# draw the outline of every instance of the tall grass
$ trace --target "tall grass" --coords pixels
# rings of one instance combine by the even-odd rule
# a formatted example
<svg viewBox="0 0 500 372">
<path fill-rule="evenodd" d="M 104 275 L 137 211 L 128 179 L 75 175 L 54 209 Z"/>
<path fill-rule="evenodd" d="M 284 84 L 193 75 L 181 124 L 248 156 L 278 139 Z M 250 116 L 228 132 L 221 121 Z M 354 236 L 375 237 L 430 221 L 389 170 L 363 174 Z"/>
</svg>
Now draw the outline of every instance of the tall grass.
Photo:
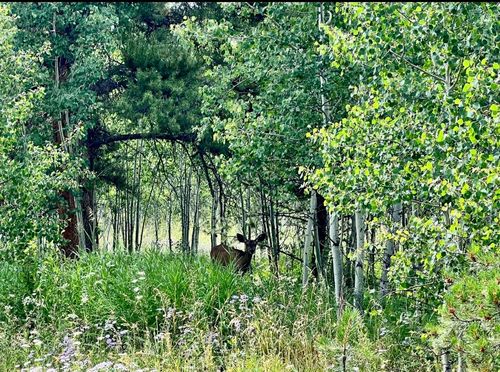
<svg viewBox="0 0 500 372">
<path fill-rule="evenodd" d="M 39 264 L 33 283 L 28 283 L 19 266 L 0 263 L 0 348 L 4 357 L 0 359 L 0 370 L 37 367 L 67 370 L 89 370 L 94 367 L 109 370 L 150 368 L 158 370 L 273 370 L 345 370 L 378 368 L 385 362 L 376 338 L 371 340 L 357 311 L 347 309 L 339 321 L 328 289 L 313 285 L 304 291 L 295 278 L 282 276 L 278 280 L 257 264 L 251 275 L 242 276 L 210 262 L 208 258 L 166 254 L 150 251 L 142 254 L 85 254 L 77 261 L 62 261 L 58 258 L 45 257 Z"/>
</svg>

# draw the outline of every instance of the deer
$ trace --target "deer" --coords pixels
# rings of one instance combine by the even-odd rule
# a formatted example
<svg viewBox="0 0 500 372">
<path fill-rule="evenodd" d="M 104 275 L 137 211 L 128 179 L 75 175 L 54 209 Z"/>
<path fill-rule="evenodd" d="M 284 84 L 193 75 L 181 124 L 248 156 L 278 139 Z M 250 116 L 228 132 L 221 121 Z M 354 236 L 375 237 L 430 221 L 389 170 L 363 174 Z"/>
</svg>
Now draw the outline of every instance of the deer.
<svg viewBox="0 0 500 372">
<path fill-rule="evenodd" d="M 256 250 L 257 244 L 265 240 L 267 236 L 265 233 L 260 234 L 255 240 L 248 239 L 243 235 L 238 233 L 236 236 L 238 241 L 245 244 L 245 251 L 229 247 L 223 243 L 216 246 L 212 247 L 210 256 L 213 262 L 217 262 L 224 266 L 226 266 L 233 262 L 240 273 L 245 274 L 250 268 L 252 258 Z"/>
</svg>

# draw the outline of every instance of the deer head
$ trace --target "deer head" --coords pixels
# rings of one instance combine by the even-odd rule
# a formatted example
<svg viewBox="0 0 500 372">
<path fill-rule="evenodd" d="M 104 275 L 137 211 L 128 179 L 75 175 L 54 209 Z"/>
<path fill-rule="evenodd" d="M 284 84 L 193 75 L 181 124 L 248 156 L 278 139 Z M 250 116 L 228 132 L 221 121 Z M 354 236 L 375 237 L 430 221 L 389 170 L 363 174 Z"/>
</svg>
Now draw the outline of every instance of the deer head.
<svg viewBox="0 0 500 372">
<path fill-rule="evenodd" d="M 260 234 L 255 240 L 248 239 L 243 235 L 238 233 L 237 236 L 238 241 L 244 243 L 245 245 L 245 252 L 246 252 L 252 255 L 255 253 L 256 249 L 258 243 L 263 241 L 267 238 L 265 233 Z"/>
</svg>

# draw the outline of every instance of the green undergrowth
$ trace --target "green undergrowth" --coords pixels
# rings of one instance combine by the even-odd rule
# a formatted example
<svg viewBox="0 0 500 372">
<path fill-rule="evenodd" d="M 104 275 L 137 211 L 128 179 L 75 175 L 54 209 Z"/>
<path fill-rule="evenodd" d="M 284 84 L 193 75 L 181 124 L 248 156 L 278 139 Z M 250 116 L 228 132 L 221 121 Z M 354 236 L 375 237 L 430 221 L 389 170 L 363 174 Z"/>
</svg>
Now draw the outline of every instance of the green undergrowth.
<svg viewBox="0 0 500 372">
<path fill-rule="evenodd" d="M 383 337 L 379 333 L 384 326 L 368 315 L 363 318 L 348 306 L 338 322 L 333 299 L 329 290 L 314 284 L 304 290 L 296 278 L 282 275 L 277 279 L 269 273 L 264 262 L 256 264 L 251 274 L 243 276 L 234 273 L 231 269 L 212 264 L 208 258 L 148 252 L 137 254 L 88 254 L 75 261 L 62 261 L 57 257 L 46 257 L 37 264 L 34 275 L 27 275 L 21 264 L 0 263 L 0 347 L 3 356 L 0 360 L 0 370 L 26 369 L 40 367 L 44 370 L 211 370 L 257 371 L 308 370 L 369 370 L 382 369 L 395 370 L 406 363 L 401 361 L 398 351 L 399 334 Z"/>
</svg>

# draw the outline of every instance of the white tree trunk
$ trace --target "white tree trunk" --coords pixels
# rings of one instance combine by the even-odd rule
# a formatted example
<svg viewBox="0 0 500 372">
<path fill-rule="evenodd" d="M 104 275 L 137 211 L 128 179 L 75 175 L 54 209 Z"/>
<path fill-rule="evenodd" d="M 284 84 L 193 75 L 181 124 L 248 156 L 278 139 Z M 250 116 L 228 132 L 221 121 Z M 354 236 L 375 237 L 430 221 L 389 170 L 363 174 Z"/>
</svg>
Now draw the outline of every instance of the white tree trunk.
<svg viewBox="0 0 500 372">
<path fill-rule="evenodd" d="M 441 356 L 442 370 L 444 372 L 452 372 L 451 364 L 449 360 L 449 350 L 443 348 Z"/>
<path fill-rule="evenodd" d="M 339 228 L 339 223 L 338 216 L 337 212 L 332 212 L 329 217 L 329 237 L 331 248 L 331 252 L 333 265 L 333 269 L 335 290 L 335 296 L 338 309 L 340 314 L 342 312 L 343 304 L 343 281 L 342 262 L 342 258 L 340 249 Z"/>
</svg>

